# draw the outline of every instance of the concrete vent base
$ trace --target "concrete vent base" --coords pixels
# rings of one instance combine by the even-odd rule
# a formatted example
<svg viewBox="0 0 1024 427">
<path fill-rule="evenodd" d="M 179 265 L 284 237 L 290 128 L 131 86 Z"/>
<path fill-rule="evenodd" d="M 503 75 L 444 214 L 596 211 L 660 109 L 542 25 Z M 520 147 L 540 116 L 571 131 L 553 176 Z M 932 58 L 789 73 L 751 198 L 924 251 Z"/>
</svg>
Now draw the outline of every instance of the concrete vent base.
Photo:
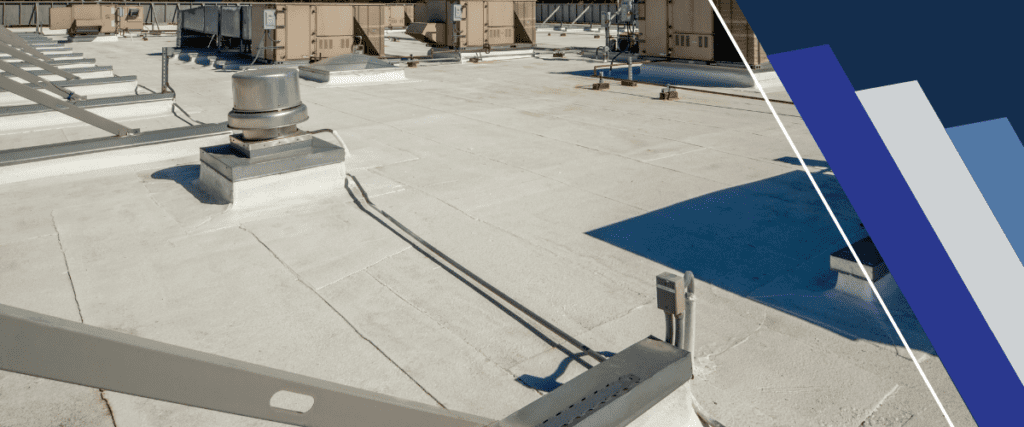
<svg viewBox="0 0 1024 427">
<path fill-rule="evenodd" d="M 506 60 L 528 58 L 534 57 L 535 49 L 507 49 L 505 50 L 494 50 L 488 53 L 482 52 L 457 52 L 448 50 L 440 51 L 431 50 L 430 55 L 436 59 L 457 59 L 464 63 L 469 62 L 472 58 L 476 61 L 487 61 Z"/>
<path fill-rule="evenodd" d="M 61 30 L 45 28 L 40 28 L 38 33 L 47 36 L 58 36 L 67 35 L 67 30 Z"/>
<path fill-rule="evenodd" d="M 874 304 L 878 302 L 867 280 L 847 273 L 839 272 L 835 290 L 844 294 L 852 296 L 870 304 Z M 873 281 L 876 287 L 883 300 L 887 300 L 895 294 L 898 290 L 891 274 L 887 274 L 879 280 Z"/>
<path fill-rule="evenodd" d="M 117 42 L 119 37 L 116 35 L 100 35 L 98 36 L 78 36 L 68 37 L 66 42 L 71 43 L 94 42 Z"/>
<path fill-rule="evenodd" d="M 306 80 L 324 84 L 329 87 L 334 86 L 342 86 L 394 82 L 407 80 L 404 69 L 377 69 L 329 72 L 327 71 L 306 69 L 306 67 L 300 67 L 300 77 Z"/>
<path fill-rule="evenodd" d="M 233 208 L 246 208 L 264 206 L 291 200 L 298 200 L 339 194 L 344 191 L 345 175 L 344 150 L 325 141 L 314 138 L 312 147 L 253 158 L 242 157 L 231 148 L 230 144 L 200 149 L 200 169 L 199 186 L 202 191 L 224 203 L 230 203 Z"/>
<path fill-rule="evenodd" d="M 260 178 L 234 182 L 220 174 L 206 163 L 201 162 L 199 185 L 203 191 L 223 202 L 232 204 L 232 208 L 241 209 L 272 205 L 286 201 L 321 197 L 339 194 L 344 191 L 345 175 L 346 171 L 343 163 L 323 166 Z"/>
<path fill-rule="evenodd" d="M 328 86 L 335 86 L 392 82 L 405 80 L 405 71 L 388 62 L 375 57 L 359 54 L 349 54 L 335 57 L 312 64 L 298 67 L 301 78 L 320 83 L 324 83 Z"/>
<path fill-rule="evenodd" d="M 754 83 L 745 67 L 714 66 L 684 62 L 677 62 L 673 61 L 641 65 L 635 72 L 638 80 L 657 83 L 669 83 L 681 85 L 720 87 L 753 87 Z"/>
<path fill-rule="evenodd" d="M 177 24 L 160 24 L 155 26 L 151 24 L 145 24 L 143 27 L 143 31 L 150 31 L 173 32 L 177 32 Z"/>
<path fill-rule="evenodd" d="M 767 92 L 784 89 L 783 85 L 776 72 L 774 71 L 759 72 L 755 71 L 755 76 L 763 89 Z"/>
</svg>

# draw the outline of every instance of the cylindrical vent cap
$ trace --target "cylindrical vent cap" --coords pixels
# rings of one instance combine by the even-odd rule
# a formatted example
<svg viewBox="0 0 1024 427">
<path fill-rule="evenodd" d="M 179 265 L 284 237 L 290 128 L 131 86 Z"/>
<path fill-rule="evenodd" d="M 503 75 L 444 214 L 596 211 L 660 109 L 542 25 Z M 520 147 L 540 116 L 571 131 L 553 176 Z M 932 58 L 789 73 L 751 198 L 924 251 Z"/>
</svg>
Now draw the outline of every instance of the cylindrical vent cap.
<svg viewBox="0 0 1024 427">
<path fill-rule="evenodd" d="M 271 68 L 267 69 L 253 70 L 236 73 L 233 77 L 234 109 L 228 114 L 228 127 L 233 129 L 250 130 L 254 131 L 287 128 L 308 120 L 307 108 L 301 101 L 299 94 L 298 73 L 297 69 L 281 68 Z M 261 132 L 254 132 L 254 134 L 266 134 Z"/>
<path fill-rule="evenodd" d="M 241 112 L 269 112 L 298 107 L 301 103 L 298 78 L 299 74 L 296 69 L 284 68 L 271 68 L 269 69 L 249 70 L 234 74 L 233 79 L 234 110 Z"/>
</svg>

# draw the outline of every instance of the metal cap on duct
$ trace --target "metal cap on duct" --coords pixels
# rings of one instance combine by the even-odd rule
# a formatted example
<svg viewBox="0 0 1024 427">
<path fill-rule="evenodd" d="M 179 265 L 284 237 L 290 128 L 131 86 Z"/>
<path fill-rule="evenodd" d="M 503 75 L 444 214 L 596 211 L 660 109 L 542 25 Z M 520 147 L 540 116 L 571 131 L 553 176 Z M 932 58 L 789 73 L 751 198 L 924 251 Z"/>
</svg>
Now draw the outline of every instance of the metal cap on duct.
<svg viewBox="0 0 1024 427">
<path fill-rule="evenodd" d="M 307 107 L 301 102 L 298 81 L 299 74 L 297 70 L 285 68 L 273 68 L 269 69 L 251 70 L 237 73 L 232 77 L 234 101 L 234 109 L 229 113 L 228 128 L 243 130 L 246 139 L 267 139 L 293 132 L 296 125 L 308 120 Z"/>
</svg>

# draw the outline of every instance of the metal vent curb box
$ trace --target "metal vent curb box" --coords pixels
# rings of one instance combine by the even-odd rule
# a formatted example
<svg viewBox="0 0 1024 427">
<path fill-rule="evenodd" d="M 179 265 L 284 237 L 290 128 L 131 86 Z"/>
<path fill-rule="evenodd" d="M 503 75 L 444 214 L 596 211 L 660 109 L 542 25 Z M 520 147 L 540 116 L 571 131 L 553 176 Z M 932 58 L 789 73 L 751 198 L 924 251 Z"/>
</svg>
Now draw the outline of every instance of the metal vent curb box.
<svg viewBox="0 0 1024 427">
<path fill-rule="evenodd" d="M 692 362 L 690 353 L 659 340 L 648 338 L 626 349 L 502 420 L 492 424 L 488 427 L 624 427 L 668 396 L 692 377 Z"/>
</svg>

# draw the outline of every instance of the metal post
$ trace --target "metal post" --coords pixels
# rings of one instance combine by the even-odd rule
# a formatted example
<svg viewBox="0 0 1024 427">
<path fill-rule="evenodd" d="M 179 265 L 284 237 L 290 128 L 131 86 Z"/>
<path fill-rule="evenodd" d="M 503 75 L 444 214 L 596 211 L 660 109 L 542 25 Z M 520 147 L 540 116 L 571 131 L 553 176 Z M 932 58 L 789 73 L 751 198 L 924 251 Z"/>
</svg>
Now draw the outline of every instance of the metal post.
<svg viewBox="0 0 1024 427">
<path fill-rule="evenodd" d="M 685 307 L 684 311 L 685 321 L 685 333 L 684 335 L 682 349 L 692 354 L 694 353 L 695 349 L 694 337 L 695 331 L 695 291 L 694 276 L 692 272 L 688 271 L 684 273 L 684 280 L 686 292 L 685 295 Z"/>
<path fill-rule="evenodd" d="M 608 47 L 610 39 L 610 32 L 611 12 L 607 12 L 602 15 L 602 23 L 604 27 L 605 31 L 605 46 Z"/>
<path fill-rule="evenodd" d="M 632 67 L 633 63 L 632 56 L 628 56 L 627 59 L 627 77 L 629 81 L 633 81 L 633 76 Z"/>
<path fill-rule="evenodd" d="M 166 93 L 173 92 L 169 84 L 169 61 L 170 57 L 174 55 L 175 51 L 174 47 L 163 47 L 162 58 L 162 87 L 161 93 Z"/>
</svg>

